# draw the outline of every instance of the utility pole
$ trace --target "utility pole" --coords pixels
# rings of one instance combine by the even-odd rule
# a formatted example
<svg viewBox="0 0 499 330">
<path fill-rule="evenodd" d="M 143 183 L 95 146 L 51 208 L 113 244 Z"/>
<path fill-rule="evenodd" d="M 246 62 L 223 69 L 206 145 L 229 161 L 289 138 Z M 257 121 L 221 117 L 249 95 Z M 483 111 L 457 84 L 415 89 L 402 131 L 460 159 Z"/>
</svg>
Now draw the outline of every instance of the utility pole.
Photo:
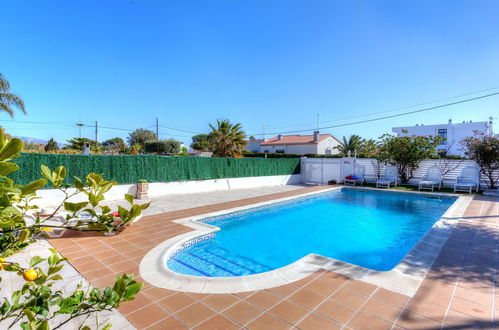
<svg viewBox="0 0 499 330">
<path fill-rule="evenodd" d="M 97 146 L 98 140 L 98 123 L 96 120 L 95 125 L 95 142 Z"/>
<path fill-rule="evenodd" d="M 159 119 L 157 116 L 156 121 L 156 137 L 158 141 L 159 139 Z"/>
<path fill-rule="evenodd" d="M 268 126 L 269 125 L 264 125 L 262 126 L 263 130 L 263 139 L 265 142 L 266 138 L 266 129 Z"/>
<path fill-rule="evenodd" d="M 79 126 L 79 138 L 81 138 L 81 127 L 85 125 L 84 124 L 80 122 L 75 124 L 78 126 Z"/>
</svg>

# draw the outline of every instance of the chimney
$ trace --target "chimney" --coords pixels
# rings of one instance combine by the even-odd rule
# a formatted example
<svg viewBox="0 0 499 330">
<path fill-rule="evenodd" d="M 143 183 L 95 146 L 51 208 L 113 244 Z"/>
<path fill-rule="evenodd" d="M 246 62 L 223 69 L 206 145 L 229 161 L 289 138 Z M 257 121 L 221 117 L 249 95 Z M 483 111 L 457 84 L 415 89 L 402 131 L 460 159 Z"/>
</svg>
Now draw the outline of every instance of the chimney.
<svg viewBox="0 0 499 330">
<path fill-rule="evenodd" d="M 313 136 L 313 140 L 314 142 L 318 142 L 319 141 L 320 133 L 319 131 L 314 131 Z"/>
<path fill-rule="evenodd" d="M 448 122 L 449 125 L 452 125 L 452 119 L 449 119 Z"/>
<path fill-rule="evenodd" d="M 282 135 L 280 134 L 278 135 L 277 136 L 277 140 L 282 140 Z"/>
</svg>

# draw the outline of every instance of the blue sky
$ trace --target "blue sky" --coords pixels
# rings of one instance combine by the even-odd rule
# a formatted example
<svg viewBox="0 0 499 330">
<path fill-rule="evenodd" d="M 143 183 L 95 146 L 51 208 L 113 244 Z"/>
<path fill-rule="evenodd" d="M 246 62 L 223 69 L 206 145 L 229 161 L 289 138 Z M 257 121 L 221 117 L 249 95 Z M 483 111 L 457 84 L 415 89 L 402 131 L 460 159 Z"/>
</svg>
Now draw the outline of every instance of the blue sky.
<svg viewBox="0 0 499 330">
<path fill-rule="evenodd" d="M 369 114 L 499 87 L 499 1 L 276 1 L 265 0 L 239 1 L 163 1 L 142 0 L 30 1 L 2 1 L 0 70 L 10 81 L 14 91 L 25 99 L 28 115 L 17 114 L 13 123 L 6 114 L 0 114 L 0 122 L 11 134 L 63 141 L 79 134 L 77 126 L 63 126 L 80 121 L 92 126 L 97 119 L 101 126 L 129 129 L 152 127 L 157 116 L 161 125 L 194 132 L 208 132 L 208 123 L 222 117 L 241 124 L 250 135 L 262 134 L 262 125 L 268 125 L 267 133 L 314 128 L 318 113 L 323 126 L 348 122 L 350 118 L 372 118 Z M 483 121 L 499 113 L 499 96 L 434 111 L 365 124 L 337 128 L 327 131 L 337 136 L 359 134 L 365 137 L 376 137 L 396 126 L 468 120 Z M 173 137 L 188 143 L 192 134 L 161 127 L 160 138 Z M 127 137 L 127 131 L 100 129 L 99 141 L 116 136 Z M 94 128 L 83 128 L 81 136 L 93 138 Z M 51 122 L 45 126 L 19 121 Z"/>
</svg>

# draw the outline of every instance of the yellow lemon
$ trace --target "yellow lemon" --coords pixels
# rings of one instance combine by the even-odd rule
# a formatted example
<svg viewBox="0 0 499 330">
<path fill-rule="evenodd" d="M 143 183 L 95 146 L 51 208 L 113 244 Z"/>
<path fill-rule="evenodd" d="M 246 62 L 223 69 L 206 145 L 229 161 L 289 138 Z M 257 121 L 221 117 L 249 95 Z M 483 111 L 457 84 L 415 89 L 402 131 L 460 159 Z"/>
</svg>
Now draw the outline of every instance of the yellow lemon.
<svg viewBox="0 0 499 330">
<path fill-rule="evenodd" d="M 23 272 L 23 278 L 27 281 L 33 281 L 37 279 L 38 277 L 38 272 L 36 270 L 32 269 L 28 269 Z"/>
<path fill-rule="evenodd" d="M 6 264 L 6 260 L 4 258 L 0 258 L 0 271 L 4 270 L 4 264 Z"/>
<path fill-rule="evenodd" d="M 53 232 L 53 228 L 48 227 L 44 227 L 40 229 L 42 230 L 40 231 L 49 232 Z"/>
</svg>

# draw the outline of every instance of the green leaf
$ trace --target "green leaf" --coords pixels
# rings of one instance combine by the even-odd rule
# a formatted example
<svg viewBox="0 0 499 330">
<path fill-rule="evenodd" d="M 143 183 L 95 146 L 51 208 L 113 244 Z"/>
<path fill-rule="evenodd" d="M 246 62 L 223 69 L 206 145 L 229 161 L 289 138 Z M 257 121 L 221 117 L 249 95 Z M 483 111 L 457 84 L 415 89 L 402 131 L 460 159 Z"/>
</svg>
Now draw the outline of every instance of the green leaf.
<svg viewBox="0 0 499 330">
<path fill-rule="evenodd" d="M 44 179 L 40 179 L 35 181 L 34 181 L 22 187 L 21 192 L 22 190 L 22 195 L 28 195 L 34 193 L 38 190 L 42 188 L 47 182 L 48 181 Z"/>
<path fill-rule="evenodd" d="M 31 268 L 44 261 L 46 259 L 44 259 L 39 256 L 33 256 L 35 257 L 31 258 L 30 262 L 30 266 Z"/>
<path fill-rule="evenodd" d="M 65 210 L 74 213 L 80 211 L 88 205 L 88 202 L 73 203 L 69 202 L 65 202 L 64 205 Z"/>
<path fill-rule="evenodd" d="M 111 208 L 109 206 L 105 205 L 101 206 L 100 207 L 102 214 L 106 214 L 110 212 L 111 210 Z"/>
<path fill-rule="evenodd" d="M 41 167 L 41 170 L 42 176 L 51 181 L 52 181 L 52 173 L 50 169 L 50 168 L 45 165 L 42 164 L 40 167 Z"/>
<path fill-rule="evenodd" d="M 49 326 L 48 320 L 44 320 L 43 322 L 38 325 L 38 327 L 36 327 L 36 330 L 48 330 L 50 329 Z"/>
<path fill-rule="evenodd" d="M 124 220 L 128 217 L 129 213 L 128 210 L 127 210 L 123 207 L 122 206 L 118 206 L 118 213 L 121 219 Z"/>
<path fill-rule="evenodd" d="M 30 310 L 26 308 L 22 310 L 24 311 L 23 312 L 26 316 L 30 322 L 35 322 L 35 317 L 34 313 Z"/>
<path fill-rule="evenodd" d="M 0 165 L 0 174 L 1 176 L 5 176 L 19 170 L 19 166 L 17 164 L 8 162 L 1 162 Z"/>
<path fill-rule="evenodd" d="M 133 205 L 134 196 L 133 198 L 133 196 L 129 194 L 125 194 L 125 198 L 129 203 Z"/>
<path fill-rule="evenodd" d="M 23 143 L 21 139 L 15 138 L 13 138 L 0 152 L 0 161 L 9 160 L 9 159 L 17 157 L 17 155 L 21 152 L 23 147 Z"/>
</svg>

